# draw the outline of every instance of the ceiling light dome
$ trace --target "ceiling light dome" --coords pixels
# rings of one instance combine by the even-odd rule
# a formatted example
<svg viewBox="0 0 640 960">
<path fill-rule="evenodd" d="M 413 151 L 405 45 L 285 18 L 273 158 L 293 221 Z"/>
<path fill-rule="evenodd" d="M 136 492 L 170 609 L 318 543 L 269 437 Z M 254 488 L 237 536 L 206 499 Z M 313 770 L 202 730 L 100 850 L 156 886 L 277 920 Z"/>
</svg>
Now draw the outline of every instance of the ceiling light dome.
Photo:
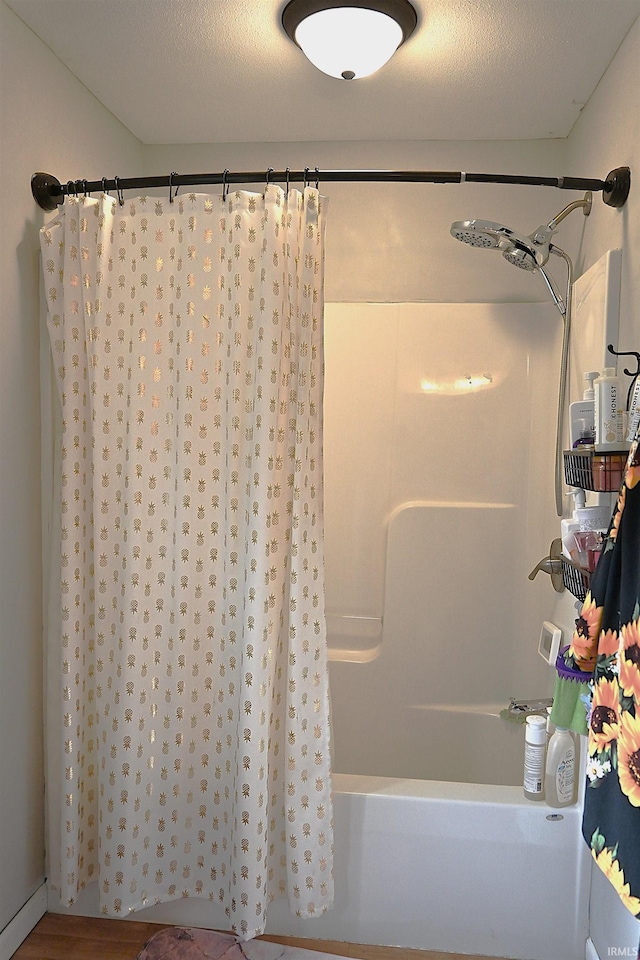
<svg viewBox="0 0 640 960">
<path fill-rule="evenodd" d="M 323 72 L 336 78 L 353 79 L 367 76 L 375 72 L 391 58 L 399 46 L 411 35 L 417 24 L 417 15 L 409 0 L 290 0 L 282 12 L 282 24 L 289 37 L 299 46 L 310 61 Z"/>
</svg>

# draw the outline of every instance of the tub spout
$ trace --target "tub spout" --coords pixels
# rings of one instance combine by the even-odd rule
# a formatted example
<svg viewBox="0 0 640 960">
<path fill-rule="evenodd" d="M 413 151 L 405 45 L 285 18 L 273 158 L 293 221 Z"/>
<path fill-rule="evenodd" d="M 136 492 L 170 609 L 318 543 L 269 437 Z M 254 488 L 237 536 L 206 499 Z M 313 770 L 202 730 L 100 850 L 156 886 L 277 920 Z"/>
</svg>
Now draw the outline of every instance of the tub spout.
<svg viewBox="0 0 640 960">
<path fill-rule="evenodd" d="M 508 714 L 512 716 L 524 716 L 544 712 L 547 708 L 552 706 L 553 702 L 553 698 L 546 698 L 526 700 L 517 700 L 514 698 L 510 698 L 508 710 Z"/>
</svg>

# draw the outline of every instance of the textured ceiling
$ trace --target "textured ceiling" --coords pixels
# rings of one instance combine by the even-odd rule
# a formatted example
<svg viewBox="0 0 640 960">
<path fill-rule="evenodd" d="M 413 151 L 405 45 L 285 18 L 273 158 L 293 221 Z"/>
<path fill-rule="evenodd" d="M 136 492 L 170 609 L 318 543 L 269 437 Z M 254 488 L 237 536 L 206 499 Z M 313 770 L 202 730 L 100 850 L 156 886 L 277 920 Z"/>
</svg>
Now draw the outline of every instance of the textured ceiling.
<svg viewBox="0 0 640 960">
<path fill-rule="evenodd" d="M 640 11 L 640 0 L 413 0 L 419 19 L 417 32 L 376 76 L 349 83 L 320 74 L 285 35 L 279 22 L 284 0 L 5 0 L 103 104 L 144 143 L 199 143 L 263 141 L 532 139 L 566 136 Z"/>
</svg>

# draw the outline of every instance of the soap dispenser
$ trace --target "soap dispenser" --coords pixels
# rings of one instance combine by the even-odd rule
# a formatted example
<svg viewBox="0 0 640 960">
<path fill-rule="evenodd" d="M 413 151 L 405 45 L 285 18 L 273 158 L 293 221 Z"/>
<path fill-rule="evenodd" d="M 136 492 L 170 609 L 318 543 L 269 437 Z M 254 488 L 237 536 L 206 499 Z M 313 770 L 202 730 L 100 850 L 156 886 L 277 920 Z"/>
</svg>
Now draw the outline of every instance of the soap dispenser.
<svg viewBox="0 0 640 960">
<path fill-rule="evenodd" d="M 595 438 L 595 400 L 594 381 L 600 374 L 596 371 L 584 373 L 584 377 L 588 387 L 584 390 L 583 399 L 570 404 L 569 410 L 570 432 L 570 444 L 573 449 L 582 446 L 593 446 Z"/>
<path fill-rule="evenodd" d="M 581 488 L 576 488 L 569 490 L 569 495 L 574 497 L 574 506 L 571 518 L 566 518 L 561 520 L 561 529 L 562 551 L 566 559 L 575 560 L 577 552 L 574 536 L 575 533 L 581 531 L 581 519 L 578 511 L 585 509 L 586 498 L 585 491 Z"/>
</svg>

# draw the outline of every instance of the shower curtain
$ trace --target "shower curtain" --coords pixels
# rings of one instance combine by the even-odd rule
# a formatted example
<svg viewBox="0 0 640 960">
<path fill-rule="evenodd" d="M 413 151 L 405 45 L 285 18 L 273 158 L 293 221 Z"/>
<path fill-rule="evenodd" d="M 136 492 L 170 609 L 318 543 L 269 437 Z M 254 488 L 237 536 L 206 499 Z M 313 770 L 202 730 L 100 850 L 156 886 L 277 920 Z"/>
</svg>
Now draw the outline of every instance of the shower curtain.
<svg viewBox="0 0 640 960">
<path fill-rule="evenodd" d="M 56 447 L 54 533 L 48 648 L 49 689 L 49 788 L 58 816 L 49 824 L 52 882 L 68 905 L 89 881 L 98 881 L 101 912 L 115 917 L 174 898 L 202 897 L 223 906 L 230 928 L 245 940 L 263 931 L 268 901 L 285 894 L 298 916 L 320 915 L 332 903 L 332 819 L 323 569 L 322 449 L 324 204 L 315 188 L 285 192 L 269 184 L 263 194 L 235 191 L 226 196 L 191 194 L 174 198 L 69 198 L 60 215 L 40 231 L 48 324 L 59 403 L 60 436 Z"/>
</svg>

